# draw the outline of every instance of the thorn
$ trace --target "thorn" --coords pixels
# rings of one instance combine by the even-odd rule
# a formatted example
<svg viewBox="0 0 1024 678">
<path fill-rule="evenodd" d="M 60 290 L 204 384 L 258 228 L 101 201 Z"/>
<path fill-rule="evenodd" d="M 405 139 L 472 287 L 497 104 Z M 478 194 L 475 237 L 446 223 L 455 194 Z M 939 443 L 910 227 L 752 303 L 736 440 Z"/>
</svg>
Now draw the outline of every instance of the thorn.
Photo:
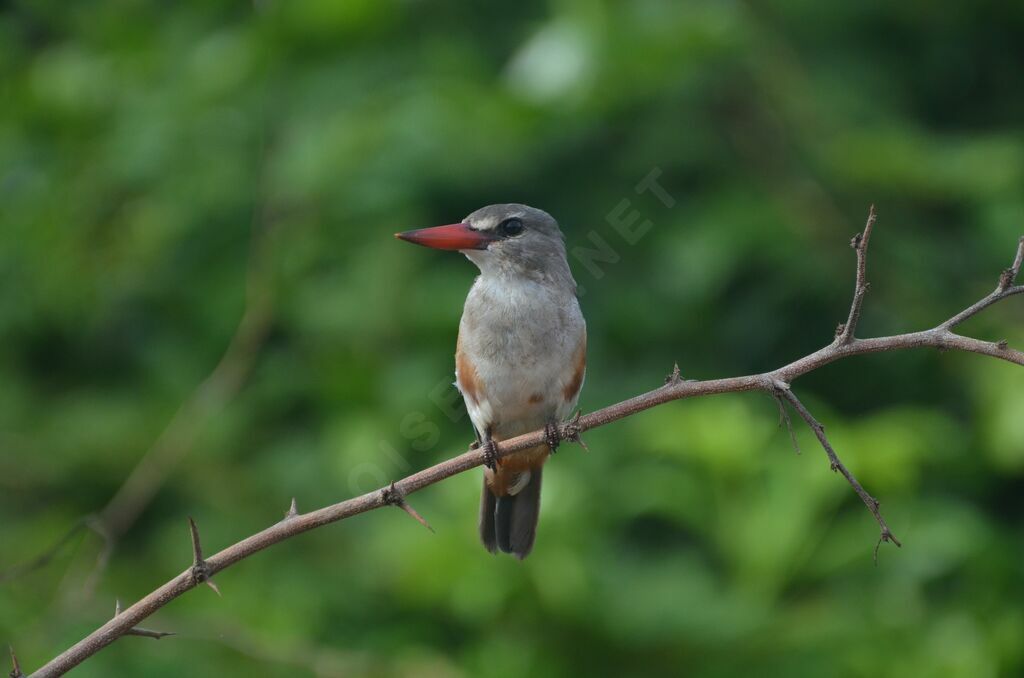
<svg viewBox="0 0 1024 678">
<path fill-rule="evenodd" d="M 191 542 L 192 542 L 194 559 L 194 565 L 197 565 L 203 561 L 201 544 L 197 526 L 193 518 L 189 515 L 188 520 L 190 528 Z"/>
<path fill-rule="evenodd" d="M 22 673 L 18 659 L 12 645 L 9 645 L 9 649 L 12 663 L 12 669 L 9 675 L 12 678 L 24 678 L 24 674 Z"/>
<path fill-rule="evenodd" d="M 560 436 L 562 440 L 566 440 L 578 444 L 585 451 L 589 451 L 589 448 L 581 436 L 582 428 L 579 422 L 583 413 L 578 409 L 573 418 L 561 425 Z"/>
<path fill-rule="evenodd" d="M 385 504 L 399 507 L 418 522 L 433 533 L 436 533 L 432 527 L 407 501 L 394 482 L 387 487 L 382 489 L 382 500 Z"/>
<path fill-rule="evenodd" d="M 681 372 L 677 361 L 674 365 L 672 373 L 665 378 L 664 382 L 666 385 L 679 383 L 681 380 Z"/>
<path fill-rule="evenodd" d="M 129 635 L 152 638 L 158 640 L 164 637 L 176 635 L 174 632 L 168 632 L 156 631 L 138 627 L 134 627 L 126 631 L 124 635 Z M 119 599 L 115 599 L 115 607 L 114 618 L 120 615 L 122 611 Z"/>
<path fill-rule="evenodd" d="M 157 631 L 136 627 L 127 631 L 124 635 L 128 635 L 151 638 L 155 640 L 159 640 L 162 638 L 176 635 L 176 632 L 167 632 Z"/>
<path fill-rule="evenodd" d="M 289 508 L 286 513 L 284 519 L 287 520 L 291 519 L 299 515 L 296 499 L 293 497 L 290 504 Z"/>
<path fill-rule="evenodd" d="M 386 505 L 390 505 L 397 506 L 401 500 L 401 496 L 394 481 L 389 486 L 384 488 L 381 490 L 382 498 L 382 502 Z"/>
<path fill-rule="evenodd" d="M 850 240 L 850 247 L 854 249 L 859 249 L 861 243 L 863 238 L 863 233 L 859 232 Z"/>
<path fill-rule="evenodd" d="M 399 507 L 432 533 L 436 533 L 434 529 L 408 502 L 403 499 L 399 505 Z"/>
<path fill-rule="evenodd" d="M 996 347 L 1000 350 L 1006 350 L 1008 347 L 1008 342 L 1005 338 L 996 343 Z"/>
<path fill-rule="evenodd" d="M 194 520 L 191 516 L 188 518 L 190 528 L 193 551 L 193 564 L 191 569 L 191 573 L 194 584 L 206 583 L 218 596 L 222 596 L 218 587 L 212 580 L 212 575 L 209 566 L 203 558 L 202 551 L 198 529 Z"/>
</svg>

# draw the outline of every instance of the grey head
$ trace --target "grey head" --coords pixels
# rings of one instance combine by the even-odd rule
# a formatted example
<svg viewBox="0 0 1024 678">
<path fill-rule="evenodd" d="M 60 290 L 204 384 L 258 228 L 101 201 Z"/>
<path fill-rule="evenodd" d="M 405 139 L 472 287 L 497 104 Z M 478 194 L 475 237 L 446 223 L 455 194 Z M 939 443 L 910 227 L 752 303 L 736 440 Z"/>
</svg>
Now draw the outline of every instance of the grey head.
<svg viewBox="0 0 1024 678">
<path fill-rule="evenodd" d="M 521 276 L 567 283 L 575 288 L 567 262 L 563 235 L 555 219 L 543 210 L 517 203 L 491 205 L 478 209 L 463 220 L 471 229 L 487 236 L 490 241 L 485 249 L 471 249 L 462 252 L 478 266 L 484 275 Z"/>
</svg>

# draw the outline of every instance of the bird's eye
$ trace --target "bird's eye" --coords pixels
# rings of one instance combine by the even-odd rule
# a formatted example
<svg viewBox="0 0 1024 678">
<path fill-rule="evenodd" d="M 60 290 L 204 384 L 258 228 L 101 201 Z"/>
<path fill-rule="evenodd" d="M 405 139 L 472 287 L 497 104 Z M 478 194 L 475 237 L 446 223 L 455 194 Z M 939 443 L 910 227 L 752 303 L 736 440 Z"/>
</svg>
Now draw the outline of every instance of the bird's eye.
<svg viewBox="0 0 1024 678">
<path fill-rule="evenodd" d="M 499 234 L 505 237 L 512 237 L 520 235 L 524 230 L 524 226 L 522 222 L 519 218 L 510 218 L 501 222 L 498 227 Z"/>
</svg>

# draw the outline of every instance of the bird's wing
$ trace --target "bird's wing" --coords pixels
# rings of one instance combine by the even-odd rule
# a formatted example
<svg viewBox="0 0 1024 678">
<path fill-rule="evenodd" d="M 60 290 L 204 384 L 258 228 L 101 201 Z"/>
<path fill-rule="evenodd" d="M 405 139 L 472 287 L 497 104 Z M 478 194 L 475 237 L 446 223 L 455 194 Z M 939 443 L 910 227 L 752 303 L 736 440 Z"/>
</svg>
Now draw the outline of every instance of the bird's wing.
<svg viewBox="0 0 1024 678">
<path fill-rule="evenodd" d="M 558 409 L 557 415 L 560 419 L 564 419 L 572 414 L 577 405 L 580 393 L 585 379 L 586 367 L 587 334 L 584 327 L 575 353 L 572 362 L 565 371 L 562 383 L 562 401 Z"/>
</svg>

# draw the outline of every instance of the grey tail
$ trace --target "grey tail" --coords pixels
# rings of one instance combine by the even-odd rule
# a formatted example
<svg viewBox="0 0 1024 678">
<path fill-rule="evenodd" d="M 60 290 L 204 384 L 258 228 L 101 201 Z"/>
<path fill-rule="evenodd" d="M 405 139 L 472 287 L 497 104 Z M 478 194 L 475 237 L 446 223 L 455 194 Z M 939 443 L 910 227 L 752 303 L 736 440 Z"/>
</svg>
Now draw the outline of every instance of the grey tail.
<svg viewBox="0 0 1024 678">
<path fill-rule="evenodd" d="M 515 495 L 495 497 L 485 484 L 482 493 L 480 520 L 480 533 L 483 544 L 492 554 L 497 550 L 512 554 L 520 559 L 526 558 L 533 548 L 539 516 L 541 483 L 541 467 L 530 470 L 531 476 L 526 485 Z"/>
<path fill-rule="evenodd" d="M 486 476 L 483 483 L 479 519 L 479 528 L 481 541 L 487 550 L 492 553 L 497 552 L 497 544 L 495 526 L 496 498 L 487 486 Z"/>
</svg>

